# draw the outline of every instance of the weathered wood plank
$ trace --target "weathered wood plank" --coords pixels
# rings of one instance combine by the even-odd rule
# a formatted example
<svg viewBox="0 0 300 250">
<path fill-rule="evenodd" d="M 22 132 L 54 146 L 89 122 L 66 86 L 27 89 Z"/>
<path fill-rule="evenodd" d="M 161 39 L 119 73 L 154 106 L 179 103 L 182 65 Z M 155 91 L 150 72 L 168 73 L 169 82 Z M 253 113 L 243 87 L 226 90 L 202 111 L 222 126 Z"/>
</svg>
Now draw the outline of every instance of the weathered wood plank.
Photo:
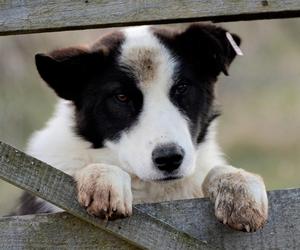
<svg viewBox="0 0 300 250">
<path fill-rule="evenodd" d="M 217 222 L 213 213 L 213 205 L 206 199 L 178 201 L 139 205 L 134 210 L 135 215 L 131 218 L 113 222 L 104 223 L 94 218 L 90 218 L 76 202 L 73 181 L 70 177 L 33 158 L 29 157 L 7 145 L 0 143 L 0 176 L 5 179 L 40 196 L 69 211 L 75 215 L 123 238 L 128 238 L 136 244 L 158 249 L 199 247 L 198 242 L 190 244 L 190 239 L 186 234 L 182 244 L 182 234 L 174 229 L 178 229 L 193 237 L 208 243 L 208 246 L 215 248 L 219 247 L 223 249 L 251 249 L 255 248 L 264 249 L 300 249 L 300 189 L 294 189 L 269 192 L 270 209 L 269 221 L 264 228 L 255 233 L 245 233 L 233 231 Z M 6 230 L 20 235 L 19 246 L 38 247 L 38 237 L 46 239 L 41 244 L 54 247 L 59 242 L 52 239 L 56 234 L 54 229 L 49 231 L 54 222 L 60 228 L 64 228 L 65 233 L 60 233 L 67 242 L 71 242 L 76 235 L 71 229 L 70 223 L 75 226 L 79 221 L 72 217 L 62 217 L 58 214 L 44 217 L 30 217 L 36 223 L 30 224 L 28 217 L 15 217 L 0 219 L 0 235 L 4 235 Z M 96 230 L 92 225 L 82 222 L 80 226 L 83 231 L 79 233 L 83 235 L 90 233 L 90 240 L 96 244 L 106 237 L 105 231 L 95 242 L 96 235 L 101 234 L 101 229 Z M 8 246 L 13 240 L 7 231 L 5 244 Z M 25 234 L 28 230 L 36 234 L 31 234 L 32 239 L 28 241 Z M 175 237 L 175 243 L 172 247 L 165 242 L 171 240 Z M 78 237 L 78 244 L 84 244 L 86 238 Z M 184 245 L 186 236 L 188 244 Z M 60 222 L 58 218 L 66 219 Z M 116 244 L 121 242 L 115 239 Z M 150 216 L 160 218 L 158 220 Z M 8 222 L 9 227 L 5 226 Z"/>
<path fill-rule="evenodd" d="M 269 215 L 268 222 L 263 229 L 253 233 L 238 232 L 226 227 L 215 219 L 213 205 L 208 199 L 165 202 L 157 204 L 148 204 L 138 205 L 139 209 L 150 214 L 191 235 L 201 240 L 207 241 L 211 246 L 229 250 L 236 249 L 250 250 L 255 249 L 289 249 L 300 250 L 300 189 L 294 189 L 280 190 L 268 192 L 269 206 Z"/>
<path fill-rule="evenodd" d="M 157 204 L 148 204 L 138 205 L 139 209 L 152 215 L 162 219 L 171 225 L 199 239 L 207 241 L 212 248 L 231 249 L 293 249 L 297 250 L 300 249 L 300 189 L 272 191 L 268 193 L 270 204 L 270 210 L 269 221 L 265 227 L 257 232 L 253 233 L 245 233 L 232 230 L 217 222 L 213 213 L 213 205 L 206 199 L 197 199 L 181 201 L 164 202 Z M 25 216 L 0 218 L 0 249 L 17 248 L 22 248 L 35 249 L 42 246 L 52 249 L 58 247 L 63 248 L 80 249 L 91 249 L 98 248 L 111 249 L 115 248 L 127 249 L 131 246 L 117 238 L 93 226 L 65 213 L 58 213 L 56 214 Z M 157 240 L 157 244 L 161 244 Z"/>
<path fill-rule="evenodd" d="M 51 249 L 122 249 L 120 250 L 140 249 L 117 237 L 77 218 L 67 213 L 57 213 L 59 214 L 30 215 L 15 217 L 6 217 L 0 218 L 0 249 Z"/>
<path fill-rule="evenodd" d="M 75 184 L 73 178 L 54 168 L 15 149 L 7 144 L 0 142 L 0 178 L 5 180 L 42 198 L 62 208 L 71 214 L 77 217 L 132 243 L 139 247 L 162 249 L 209 249 L 206 243 L 200 241 L 192 237 L 185 233 L 179 231 L 165 223 L 149 215 L 142 212 L 138 209 L 133 209 L 134 215 L 129 218 L 112 222 L 102 221 L 95 217 L 91 216 L 81 207 L 77 201 Z"/>
<path fill-rule="evenodd" d="M 165 23 L 212 20 L 213 21 L 229 21 L 294 17 L 300 17 L 300 0 L 242 0 L 238 1 L 228 0 L 214 0 L 210 1 L 188 0 L 166 0 L 162 1 L 158 0 L 133 1 L 113 0 L 80 0 L 82 1 L 64 0 L 57 1 L 51 0 L 29 0 L 25 1 L 13 0 L 4 0 L 0 2 L 0 35 L 68 30 L 107 27 L 146 24 Z"/>
</svg>

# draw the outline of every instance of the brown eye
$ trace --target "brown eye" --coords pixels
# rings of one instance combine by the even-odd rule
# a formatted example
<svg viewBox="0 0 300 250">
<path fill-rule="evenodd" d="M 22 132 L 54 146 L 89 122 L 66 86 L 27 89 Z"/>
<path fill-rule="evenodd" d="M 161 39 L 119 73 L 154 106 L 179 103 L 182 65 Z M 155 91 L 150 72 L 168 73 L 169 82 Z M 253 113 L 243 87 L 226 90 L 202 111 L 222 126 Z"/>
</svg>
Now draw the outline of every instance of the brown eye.
<svg viewBox="0 0 300 250">
<path fill-rule="evenodd" d="M 182 94 L 186 92 L 188 88 L 188 85 L 186 84 L 178 84 L 175 88 L 175 89 L 176 94 Z"/>
<path fill-rule="evenodd" d="M 116 100 L 122 103 L 125 103 L 129 101 L 129 97 L 127 95 L 123 94 L 118 94 L 116 95 L 115 96 Z"/>
</svg>

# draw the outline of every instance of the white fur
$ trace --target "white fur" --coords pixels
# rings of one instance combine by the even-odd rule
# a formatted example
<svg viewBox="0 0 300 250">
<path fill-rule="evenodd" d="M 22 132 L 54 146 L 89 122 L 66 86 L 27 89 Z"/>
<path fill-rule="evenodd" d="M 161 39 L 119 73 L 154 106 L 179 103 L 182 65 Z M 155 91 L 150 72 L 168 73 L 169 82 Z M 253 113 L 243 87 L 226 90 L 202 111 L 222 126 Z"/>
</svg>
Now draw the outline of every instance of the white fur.
<svg viewBox="0 0 300 250">
<path fill-rule="evenodd" d="M 103 163 L 113 165 L 122 168 L 118 156 L 111 150 L 107 148 L 95 149 L 91 148 L 91 144 L 77 136 L 73 133 L 74 122 L 73 118 L 74 108 L 70 102 L 61 100 L 58 104 L 55 114 L 44 129 L 34 134 L 29 143 L 27 152 L 37 158 L 61 170 L 70 175 L 73 175 L 79 170 L 92 163 Z M 205 143 L 200 146 L 198 150 L 194 152 L 195 162 L 195 169 L 192 175 L 182 179 L 165 183 L 157 182 L 144 181 L 138 178 L 136 174 L 131 174 L 132 178 L 133 203 L 154 202 L 178 199 L 203 197 L 201 185 L 209 170 L 215 166 L 219 166 L 224 163 L 221 153 L 215 141 L 214 125 L 208 132 L 209 136 Z"/>
<path fill-rule="evenodd" d="M 210 170 L 205 179 L 202 186 L 205 196 L 209 197 L 215 204 L 215 214 L 218 219 L 225 224 L 227 224 L 236 229 L 241 230 L 245 229 L 247 232 L 254 231 L 263 226 L 267 220 L 268 210 L 268 201 L 263 180 L 258 176 L 245 171 L 245 170 L 235 168 L 231 166 L 224 166 L 216 167 Z"/>
<path fill-rule="evenodd" d="M 115 188 L 125 197 L 130 197 L 122 200 L 124 204 L 128 204 L 129 198 L 131 204 L 131 192 L 133 196 L 133 203 L 154 202 L 177 199 L 198 198 L 203 196 L 202 185 L 206 176 L 215 166 L 224 166 L 224 169 L 213 174 L 217 176 L 222 172 L 236 172 L 235 168 L 228 168 L 215 139 L 215 130 L 216 122 L 213 122 L 208 131 L 205 141 L 196 148 L 193 144 L 189 129 L 189 122 L 170 101 L 168 95 L 172 82 L 172 77 L 176 69 L 176 60 L 160 42 L 151 33 L 148 27 L 141 27 L 137 28 L 130 28 L 125 30 L 125 41 L 121 49 L 120 64 L 127 68 L 136 69 L 138 79 L 140 78 L 139 86 L 144 96 L 144 102 L 143 109 L 136 124 L 128 131 L 122 133 L 120 138 L 117 142 L 105 141 L 105 147 L 100 149 L 92 149 L 91 144 L 78 136 L 73 132 L 74 125 L 74 108 L 72 103 L 67 101 L 60 101 L 55 114 L 44 129 L 36 133 L 29 142 L 28 153 L 75 177 L 80 182 L 89 173 L 91 164 L 101 172 L 103 168 L 108 169 L 111 165 L 111 171 L 108 175 L 111 183 L 126 181 L 124 176 L 128 173 L 131 177 L 131 190 L 120 185 Z M 156 182 L 163 177 L 161 172 L 152 166 L 151 153 L 156 146 L 165 143 L 176 143 L 184 149 L 185 153 L 184 161 L 180 167 L 178 175 L 184 178 L 174 181 Z M 257 181 L 255 176 L 247 173 L 248 188 L 257 203 L 261 203 L 265 208 L 267 204 L 264 184 Z M 148 51 L 148 55 L 154 55 L 155 65 L 154 75 L 141 76 L 136 63 L 143 55 L 145 47 Z M 215 190 L 212 184 L 207 189 Z"/>
<path fill-rule="evenodd" d="M 122 215 L 128 216 L 132 214 L 132 203 L 131 180 L 129 175 L 118 167 L 111 165 L 101 163 L 103 164 L 91 164 L 76 172 L 75 177 L 77 181 L 78 200 L 82 206 L 86 207 L 88 212 L 92 214 L 97 214 L 104 212 L 106 216 L 110 217 L 114 213 L 116 212 Z"/>
<path fill-rule="evenodd" d="M 189 130 L 189 125 L 187 120 L 170 101 L 168 94 L 173 81 L 172 76 L 174 75 L 176 67 L 176 61 L 167 50 L 148 29 L 148 26 L 137 28 L 130 28 L 125 31 L 126 39 L 121 49 L 120 64 L 133 69 L 133 72 L 139 72 L 142 70 L 134 70 L 143 56 L 149 56 L 151 60 L 155 60 L 155 73 L 149 78 L 137 75 L 139 82 L 138 84 L 143 93 L 144 99 L 143 110 L 135 127 L 128 132 L 124 132 L 118 142 L 107 142 L 106 146 L 116 153 L 120 161 L 120 166 L 126 171 L 136 176 L 145 181 L 157 180 L 164 178 L 163 172 L 153 166 L 152 159 L 152 153 L 155 147 L 162 144 L 174 143 L 182 147 L 185 152 L 184 159 L 177 176 L 186 176 L 191 174 L 195 167 L 195 150 Z"/>
</svg>

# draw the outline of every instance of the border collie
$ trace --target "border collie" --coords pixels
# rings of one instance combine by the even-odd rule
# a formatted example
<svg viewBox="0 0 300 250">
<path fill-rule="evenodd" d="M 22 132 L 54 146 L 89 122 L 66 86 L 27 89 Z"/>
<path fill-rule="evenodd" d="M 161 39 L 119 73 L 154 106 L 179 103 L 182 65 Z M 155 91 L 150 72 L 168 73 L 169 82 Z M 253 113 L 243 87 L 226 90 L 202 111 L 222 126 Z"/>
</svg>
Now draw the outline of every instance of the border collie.
<svg viewBox="0 0 300 250">
<path fill-rule="evenodd" d="M 90 214 L 109 219 L 130 216 L 132 212 L 132 204 L 204 197 L 209 197 L 215 204 L 215 214 L 218 220 L 237 230 L 254 231 L 265 224 L 268 211 L 268 202 L 264 182 L 259 176 L 228 165 L 225 160 L 215 138 L 217 112 L 214 104 L 216 79 L 221 72 L 227 75 L 228 68 L 236 55 L 235 45 L 240 45 L 240 38 L 234 34 L 230 34 L 223 28 L 206 24 L 193 24 L 182 30 L 144 26 L 121 29 L 104 36 L 91 46 L 60 49 L 47 54 L 36 54 L 36 66 L 41 77 L 55 92 L 60 98 L 55 115 L 51 118 L 46 127 L 34 135 L 29 142 L 28 153 L 40 159 L 74 177 L 77 184 L 79 202 Z M 31 197 L 27 194 L 23 198 L 26 202 L 21 205 L 18 214 L 59 211 L 58 208 L 38 198 Z"/>
</svg>

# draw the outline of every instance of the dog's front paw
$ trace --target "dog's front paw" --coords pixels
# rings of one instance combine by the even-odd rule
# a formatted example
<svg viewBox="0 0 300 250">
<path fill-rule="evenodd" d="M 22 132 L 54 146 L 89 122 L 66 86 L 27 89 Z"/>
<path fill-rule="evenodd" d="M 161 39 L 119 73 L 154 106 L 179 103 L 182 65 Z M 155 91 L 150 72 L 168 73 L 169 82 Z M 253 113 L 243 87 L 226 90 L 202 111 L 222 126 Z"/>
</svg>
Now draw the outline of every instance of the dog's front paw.
<svg viewBox="0 0 300 250">
<path fill-rule="evenodd" d="M 126 217 L 132 215 L 132 203 L 131 180 L 129 175 L 118 167 L 105 164 L 91 164 L 80 170 L 75 175 L 75 179 L 77 183 L 78 200 L 80 204 L 86 208 L 88 213 L 95 216 L 105 219 L 113 219 Z"/>
<path fill-rule="evenodd" d="M 268 213 L 268 201 L 265 186 L 261 177 L 247 172 L 243 170 L 239 170 L 231 167 L 223 168 L 220 167 L 212 170 L 204 181 L 203 190 L 206 196 L 210 197 L 215 203 L 215 214 L 218 220 L 237 230 L 241 230 L 249 232 L 263 227 L 266 222 Z"/>
</svg>

